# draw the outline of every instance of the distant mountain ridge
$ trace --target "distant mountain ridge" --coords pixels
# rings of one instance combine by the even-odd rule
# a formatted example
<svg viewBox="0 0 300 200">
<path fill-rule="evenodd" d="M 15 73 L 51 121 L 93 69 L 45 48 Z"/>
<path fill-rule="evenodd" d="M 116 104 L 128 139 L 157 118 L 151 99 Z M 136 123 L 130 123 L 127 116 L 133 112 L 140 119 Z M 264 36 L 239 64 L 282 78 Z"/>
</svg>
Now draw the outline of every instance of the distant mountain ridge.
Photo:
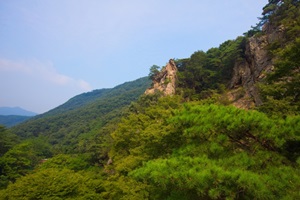
<svg viewBox="0 0 300 200">
<path fill-rule="evenodd" d="M 11 115 L 28 116 L 34 116 L 38 114 L 33 112 L 32 112 L 19 107 L 0 107 L 0 115 L 5 115 L 3 116 Z"/>
</svg>

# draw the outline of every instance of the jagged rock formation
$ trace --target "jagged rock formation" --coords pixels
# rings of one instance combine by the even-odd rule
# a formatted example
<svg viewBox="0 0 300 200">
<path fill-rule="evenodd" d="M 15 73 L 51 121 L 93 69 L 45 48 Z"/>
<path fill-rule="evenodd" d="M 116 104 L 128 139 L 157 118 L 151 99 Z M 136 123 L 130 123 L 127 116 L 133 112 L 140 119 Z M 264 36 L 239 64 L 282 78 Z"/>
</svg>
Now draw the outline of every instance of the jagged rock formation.
<svg viewBox="0 0 300 200">
<path fill-rule="evenodd" d="M 266 37 L 251 37 L 246 44 L 245 57 L 243 60 L 236 62 L 233 71 L 233 75 L 230 84 L 230 89 L 235 89 L 242 86 L 244 90 L 244 94 L 243 97 L 232 103 L 238 107 L 247 108 L 253 107 L 255 105 L 260 105 L 262 102 L 260 98 L 256 86 L 255 88 L 255 83 L 264 77 L 266 72 L 271 71 L 273 67 L 271 59 L 268 55 L 265 48 L 268 43 L 267 42 Z M 235 99 L 239 94 L 236 97 L 235 90 L 230 92 L 231 98 L 229 99 Z"/>
<path fill-rule="evenodd" d="M 267 24 L 266 24 L 263 30 L 265 34 L 259 37 L 253 37 L 249 38 L 246 44 L 245 54 L 245 58 L 235 63 L 233 70 L 233 75 L 228 89 L 233 89 L 227 94 L 229 100 L 233 101 L 233 105 L 242 108 L 250 108 L 254 106 L 258 106 L 262 104 L 257 88 L 255 84 L 265 78 L 267 73 L 270 73 L 274 68 L 272 60 L 272 57 L 268 54 L 267 45 L 271 43 L 279 37 L 281 37 L 283 32 L 283 27 L 279 27 L 275 28 Z M 238 88 L 243 87 L 243 90 Z"/>
<path fill-rule="evenodd" d="M 171 95 L 175 94 L 176 84 L 176 78 L 177 68 L 175 63 L 173 59 L 170 59 L 166 66 L 162 68 L 162 69 L 154 78 L 153 82 L 152 87 L 147 89 L 145 92 L 146 95 L 150 94 L 154 94 L 156 92 L 160 92 L 164 94 L 165 95 Z"/>
</svg>

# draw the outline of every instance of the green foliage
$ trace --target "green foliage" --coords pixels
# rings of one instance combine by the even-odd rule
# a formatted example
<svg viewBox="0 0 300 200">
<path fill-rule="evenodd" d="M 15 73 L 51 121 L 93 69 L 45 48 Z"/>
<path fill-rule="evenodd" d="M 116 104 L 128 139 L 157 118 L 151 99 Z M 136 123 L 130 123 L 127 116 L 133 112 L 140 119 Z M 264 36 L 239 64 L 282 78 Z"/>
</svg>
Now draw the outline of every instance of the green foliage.
<svg viewBox="0 0 300 200">
<path fill-rule="evenodd" d="M 289 17 L 295 13 L 295 12 L 299 7 L 300 0 L 269 0 L 265 7 L 264 5 L 262 16 L 258 25 L 260 27 L 268 23 L 275 24 L 273 25 L 278 25 L 281 20 L 283 19 L 287 19 L 289 21 L 297 19 L 295 18 L 291 18 Z"/>
<path fill-rule="evenodd" d="M 54 168 L 60 169 L 65 168 L 76 171 L 83 170 L 87 169 L 89 166 L 87 159 L 83 154 L 79 155 L 72 155 L 60 154 L 48 159 L 45 159 L 41 162 L 44 162 L 37 168 L 41 169 L 45 169 Z"/>
<path fill-rule="evenodd" d="M 75 153 L 79 154 L 83 154 L 85 155 L 85 159 L 87 160 L 89 164 L 93 165 L 94 164 L 98 165 L 101 164 L 105 164 L 109 158 L 108 157 L 108 153 L 112 144 L 112 140 L 110 134 L 112 132 L 116 129 L 116 125 L 119 121 L 119 118 L 117 118 L 112 120 L 107 124 L 98 130 L 97 131 L 82 135 L 79 136 L 79 141 L 74 150 Z"/>
<path fill-rule="evenodd" d="M 4 154 L 0 159 L 0 177 L 1 183 L 0 188 L 5 187 L 8 183 L 8 181 L 14 181 L 20 177 L 25 175 L 32 171 L 37 164 L 39 164 L 42 159 L 52 156 L 50 149 L 50 145 L 42 138 L 38 138 L 36 139 L 28 140 L 16 145 Z"/>
<path fill-rule="evenodd" d="M 154 65 L 150 67 L 150 71 L 148 77 L 149 75 L 149 77 L 152 81 L 155 80 L 156 77 L 160 71 L 160 67 L 156 65 Z"/>
<path fill-rule="evenodd" d="M 95 173 L 86 172 L 82 173 L 71 171 L 73 170 L 65 169 L 50 168 L 48 169 L 40 170 L 35 173 L 25 176 L 17 180 L 14 184 L 10 184 L 5 190 L 0 191 L 0 198 L 9 200 L 28 199 L 51 199 L 55 200 L 62 199 L 82 199 L 80 200 L 89 199 L 102 199 L 99 194 L 100 194 L 102 189 L 101 185 L 101 181 L 97 180 L 102 178 Z"/>
<path fill-rule="evenodd" d="M 268 22 L 269 22 L 271 16 L 273 16 L 278 10 L 282 4 L 284 2 L 281 0 L 269 0 L 269 2 L 263 7 L 263 11 L 262 16 L 260 19 L 260 21 L 258 25 L 260 27 L 261 27 L 267 23 Z"/>
<path fill-rule="evenodd" d="M 134 200 L 149 199 L 149 193 L 147 190 L 147 184 L 145 184 L 141 182 L 135 180 L 130 177 L 121 175 L 111 175 L 107 180 L 103 182 L 102 186 L 103 186 L 104 190 L 101 194 L 102 199 L 110 199 L 115 200 L 113 199 L 124 200 L 129 200 L 127 199 Z"/>
<path fill-rule="evenodd" d="M 270 114 L 293 115 L 300 113 L 300 76 L 299 72 L 300 68 L 300 61 L 299 57 L 300 49 L 300 38 L 297 38 L 293 44 L 290 44 L 281 50 L 277 52 L 278 59 L 275 63 L 275 71 L 268 76 L 267 83 L 269 84 L 260 84 L 261 93 L 264 98 L 264 104 L 259 108 L 260 110 Z"/>
<path fill-rule="evenodd" d="M 194 100 L 197 99 L 201 99 L 210 97 L 212 96 L 207 94 L 214 90 L 220 93 L 220 85 L 228 85 L 228 83 L 231 78 L 231 74 L 235 63 L 244 57 L 246 38 L 242 37 L 239 37 L 235 40 L 229 40 L 220 45 L 219 48 L 213 48 L 209 49 L 206 53 L 202 51 L 195 52 L 189 59 L 181 60 L 176 61 L 179 69 L 178 76 L 178 92 L 182 94 L 186 98 Z"/>
<path fill-rule="evenodd" d="M 113 159 L 113 166 L 108 166 L 107 170 L 114 173 L 104 184 L 106 198 L 121 199 L 125 194 L 127 199 L 135 198 L 152 199 L 268 199 L 280 198 L 295 199 L 300 197 L 298 191 L 300 180 L 300 173 L 297 162 L 300 152 L 296 145 L 300 143 L 300 117 L 288 117 L 284 120 L 269 118 L 264 114 L 257 111 L 247 111 L 228 106 L 212 105 L 202 102 L 193 102 L 183 105 L 179 104 L 180 98 L 160 98 L 156 103 L 138 113 L 134 113 L 122 120 L 117 129 L 113 134 L 114 143 L 110 155 Z M 130 184 L 129 188 L 124 185 L 125 180 Z M 137 185 L 139 185 L 138 189 L 132 191 Z"/>
<path fill-rule="evenodd" d="M 266 21 L 265 19 L 265 24 L 272 27 L 281 27 L 283 32 L 283 37 L 279 37 L 275 43 L 278 45 L 273 45 L 273 47 L 281 48 L 285 46 L 286 43 L 292 43 L 294 39 L 300 36 L 300 21 L 299 17 L 300 17 L 299 0 L 285 0 L 283 1 L 278 1 L 268 4 L 271 4 L 273 8 L 273 11 L 268 14 L 267 19 Z M 266 8 L 270 7 L 267 4 Z"/>
<path fill-rule="evenodd" d="M 294 169 L 290 167 L 274 168 L 268 169 L 272 172 L 264 172 L 264 174 L 256 173 L 252 171 L 241 169 L 238 167 L 230 167 L 223 164 L 222 161 L 218 161 L 210 159 L 204 156 L 193 157 L 187 156 L 179 156 L 166 159 L 156 159 L 158 160 L 148 162 L 144 167 L 137 170 L 131 174 L 136 178 L 142 180 L 146 180 L 152 184 L 158 186 L 150 193 L 156 196 L 151 199 L 160 199 L 164 198 L 169 199 L 239 199 L 276 199 L 297 197 L 297 187 L 288 182 L 299 182 L 299 175 L 295 177 L 284 175 L 290 173 L 295 174 Z M 280 176 L 275 179 L 271 178 L 273 176 Z M 287 195 L 286 191 L 291 192 Z"/>
<path fill-rule="evenodd" d="M 248 31 L 242 34 L 246 37 L 249 38 L 249 37 L 258 36 L 262 34 L 261 28 L 260 25 L 255 25 L 257 26 L 251 26 L 251 29 Z"/>
<path fill-rule="evenodd" d="M 171 135 L 169 130 L 173 128 L 169 124 L 168 126 L 166 119 L 173 114 L 172 110 L 178 107 L 180 99 L 179 97 L 163 97 L 165 98 L 160 98 L 156 104 L 149 107 L 144 107 L 144 110 L 138 110 L 139 113 L 133 113 L 126 117 L 122 121 L 118 126 L 118 128 L 112 135 L 114 142 L 110 155 L 115 160 L 115 164 L 119 165 L 116 169 L 120 169 L 120 172 L 126 174 L 144 161 L 150 158 L 154 158 L 160 155 L 164 152 L 171 152 L 173 147 L 179 142 L 178 139 Z"/>
<path fill-rule="evenodd" d="M 0 126 L 0 157 L 2 156 L 10 149 L 19 142 L 19 138 L 14 134 L 12 133 L 4 127 L 2 126 Z"/>
</svg>

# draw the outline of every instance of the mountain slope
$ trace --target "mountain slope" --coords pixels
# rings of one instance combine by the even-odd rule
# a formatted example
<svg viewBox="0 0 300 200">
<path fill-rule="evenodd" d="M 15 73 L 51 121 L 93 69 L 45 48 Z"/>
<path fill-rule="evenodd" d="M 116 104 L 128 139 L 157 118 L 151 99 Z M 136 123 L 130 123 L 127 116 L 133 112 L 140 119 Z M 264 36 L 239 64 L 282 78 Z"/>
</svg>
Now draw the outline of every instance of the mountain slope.
<svg viewBox="0 0 300 200">
<path fill-rule="evenodd" d="M 300 199 L 300 129 L 299 100 L 300 4 L 300 0 L 270 0 L 263 13 L 267 13 L 263 23 L 274 31 L 251 30 L 235 40 L 226 41 L 217 48 L 212 48 L 206 52 L 197 51 L 189 58 L 175 61 L 178 68 L 176 94 L 162 97 L 160 92 L 150 95 L 143 95 L 127 109 L 122 103 L 136 94 L 132 89 L 121 86 L 108 91 L 98 91 L 101 98 L 95 99 L 86 104 L 77 99 L 81 98 L 88 99 L 85 95 L 77 97 L 56 109 L 37 117 L 20 130 L 29 132 L 18 132 L 24 136 L 43 136 L 14 146 L 0 158 L 0 187 L 7 188 L 0 191 L 0 199 L 38 199 L 42 198 L 85 199 L 254 199 Z M 51 155 L 48 150 L 50 145 L 41 145 L 43 139 L 54 145 L 55 154 Z M 242 109 L 231 105 L 242 99 L 239 104 L 250 104 Z M 171 80 L 164 78 L 160 86 L 166 87 Z M 284 29 L 280 38 L 276 32 L 283 25 Z M 39 163 L 42 158 L 49 158 L 45 163 Z M 143 94 L 141 86 L 138 93 Z M 233 98 L 227 97 L 230 92 Z M 270 41 L 265 42 L 268 37 Z"/>
<path fill-rule="evenodd" d="M 27 116 L 11 115 L 0 115 L 0 124 L 5 126 L 7 127 L 11 127 L 21 123 L 31 118 L 31 116 Z"/>
<path fill-rule="evenodd" d="M 27 116 L 34 116 L 38 114 L 30 111 L 28 111 L 19 107 L 0 107 L 0 115 L 12 115 Z"/>
<path fill-rule="evenodd" d="M 46 136 L 51 144 L 57 146 L 60 150 L 65 149 L 62 151 L 71 151 L 78 142 L 78 136 L 86 134 L 98 130 L 102 127 L 109 121 L 120 116 L 123 109 L 140 96 L 150 84 L 150 80 L 146 77 L 145 78 L 141 78 L 134 81 L 125 83 L 111 89 L 107 89 L 97 90 L 79 95 L 74 97 L 62 105 L 46 113 L 39 115 L 24 123 L 12 128 L 12 131 L 23 138 L 36 137 L 40 135 L 42 136 Z"/>
</svg>

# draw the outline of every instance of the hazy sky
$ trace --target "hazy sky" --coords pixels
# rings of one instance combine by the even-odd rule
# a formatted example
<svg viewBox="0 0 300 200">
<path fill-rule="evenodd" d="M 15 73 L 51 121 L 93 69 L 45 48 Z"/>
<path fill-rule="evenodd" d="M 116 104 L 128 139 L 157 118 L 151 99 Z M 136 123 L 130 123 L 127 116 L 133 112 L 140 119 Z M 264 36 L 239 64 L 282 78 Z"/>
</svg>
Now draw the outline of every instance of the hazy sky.
<svg viewBox="0 0 300 200">
<path fill-rule="evenodd" d="M 197 50 L 207 50 L 212 47 L 216 47 L 223 42 L 229 39 L 234 39 L 248 30 L 259 21 L 256 17 L 261 17 L 262 7 L 268 2 L 266 0 L 161 0 L 24 0 L 0 0 L 0 106 L 18 106 L 41 114 L 65 102 L 70 98 L 78 94 L 96 89 L 113 87 L 124 82 L 133 80 L 148 75 L 150 67 L 154 64 L 162 66 L 171 58 L 183 58 L 188 57 Z"/>
</svg>

